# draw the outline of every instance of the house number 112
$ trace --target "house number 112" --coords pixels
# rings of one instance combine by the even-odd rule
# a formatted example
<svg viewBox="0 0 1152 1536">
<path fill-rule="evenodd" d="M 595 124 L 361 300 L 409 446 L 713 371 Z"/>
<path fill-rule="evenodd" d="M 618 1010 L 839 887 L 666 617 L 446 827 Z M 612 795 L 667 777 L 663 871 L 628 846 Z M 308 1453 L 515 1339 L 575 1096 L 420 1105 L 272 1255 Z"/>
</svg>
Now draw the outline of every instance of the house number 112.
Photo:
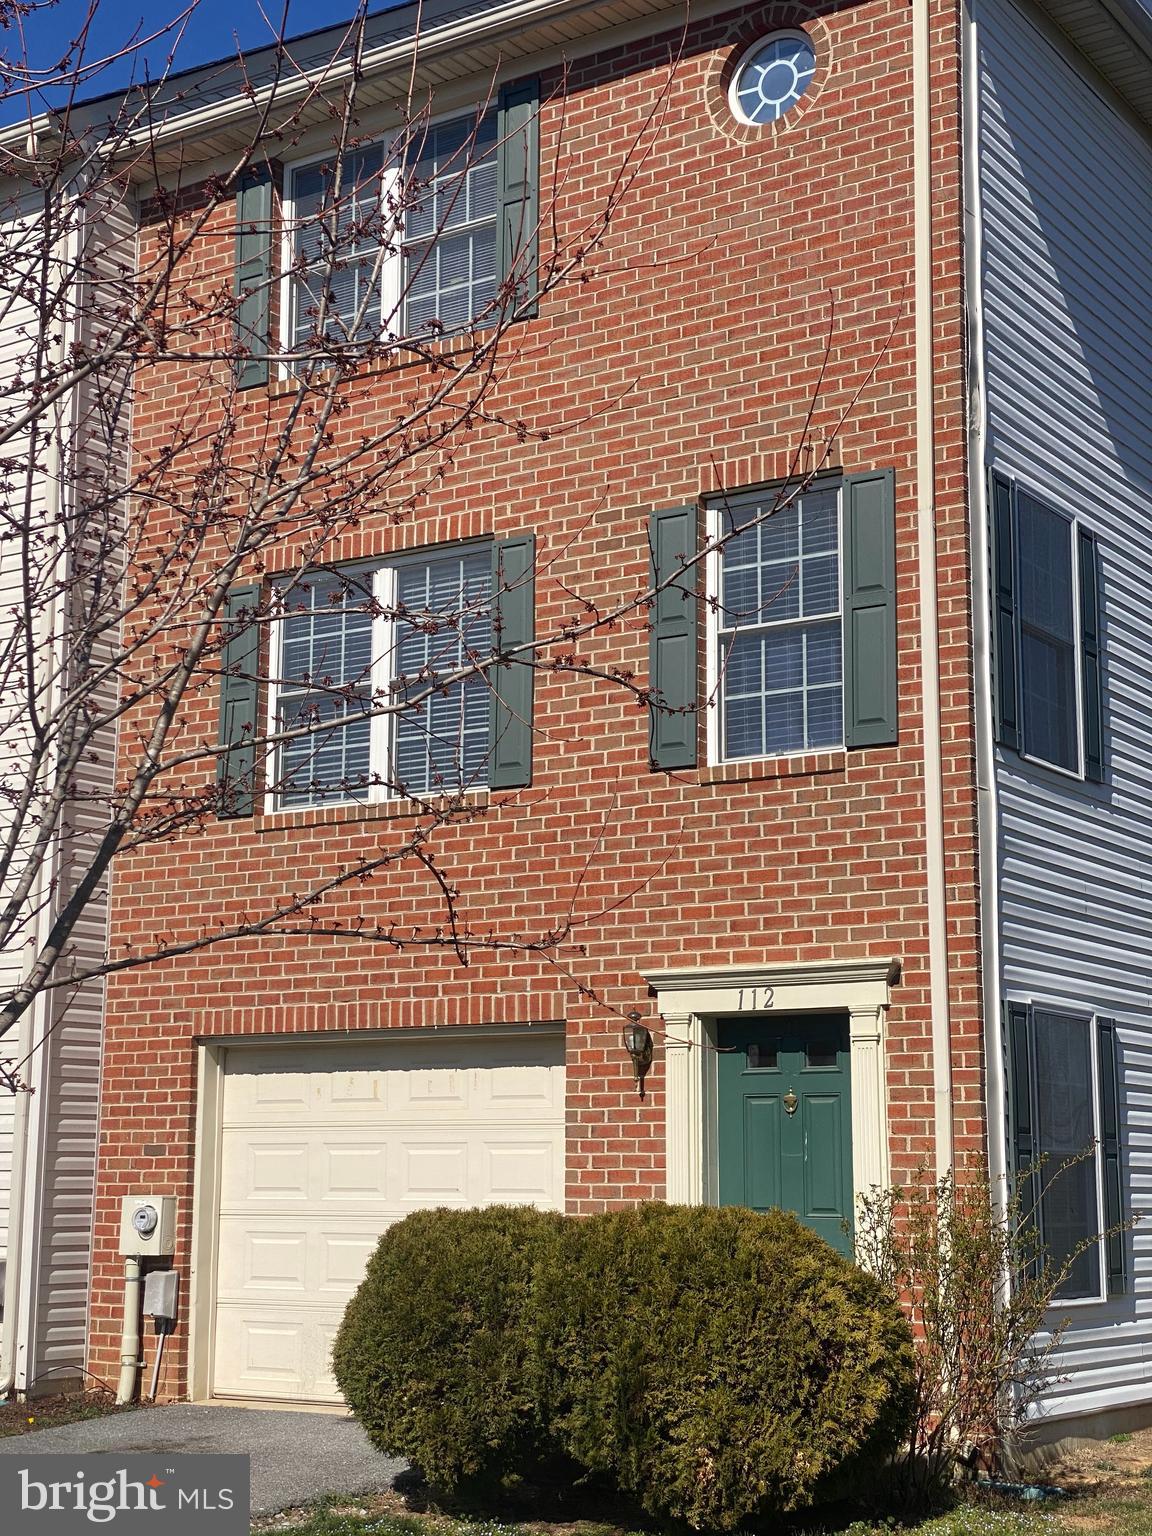
<svg viewBox="0 0 1152 1536">
<path fill-rule="evenodd" d="M 774 999 L 774 989 L 769 987 L 740 988 L 740 1010 L 745 1011 L 764 1011 L 772 1008 Z"/>
</svg>

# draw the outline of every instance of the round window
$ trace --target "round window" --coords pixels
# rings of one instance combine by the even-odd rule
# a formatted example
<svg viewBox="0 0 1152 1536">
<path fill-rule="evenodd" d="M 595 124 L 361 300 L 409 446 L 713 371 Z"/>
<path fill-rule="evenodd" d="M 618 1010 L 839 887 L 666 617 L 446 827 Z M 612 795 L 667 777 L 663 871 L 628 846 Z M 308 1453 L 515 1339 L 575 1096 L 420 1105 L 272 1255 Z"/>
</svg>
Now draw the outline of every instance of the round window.
<svg viewBox="0 0 1152 1536">
<path fill-rule="evenodd" d="M 729 92 L 731 110 L 740 121 L 755 125 L 772 124 L 797 104 L 811 83 L 816 69 L 816 52 L 811 40 L 803 31 L 778 33 L 756 44 L 741 59 L 734 73 Z"/>
</svg>

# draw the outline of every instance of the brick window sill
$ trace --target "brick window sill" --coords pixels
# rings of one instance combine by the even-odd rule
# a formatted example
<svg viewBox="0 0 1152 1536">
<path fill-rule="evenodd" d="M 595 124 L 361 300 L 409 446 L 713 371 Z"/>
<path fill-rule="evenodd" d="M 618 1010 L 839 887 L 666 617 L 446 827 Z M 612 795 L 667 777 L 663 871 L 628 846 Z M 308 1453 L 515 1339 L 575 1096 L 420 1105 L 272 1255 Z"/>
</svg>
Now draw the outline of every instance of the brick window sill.
<svg viewBox="0 0 1152 1536">
<path fill-rule="evenodd" d="M 493 325 L 477 326 L 474 332 L 454 332 L 441 336 L 430 336 L 419 342 L 419 350 L 398 346 L 388 347 L 384 345 L 368 359 L 357 363 L 341 382 L 350 384 L 388 375 L 399 375 L 421 367 L 446 369 L 459 365 L 459 359 L 467 359 L 485 345 Z M 278 400 L 294 394 L 300 386 L 301 377 L 293 371 L 290 363 L 271 364 L 269 382 L 263 387 L 269 399 Z M 326 388 L 337 371 L 334 365 L 318 368 L 311 384 Z M 524 323 L 522 319 L 509 317 L 504 326 Z M 480 338 L 471 342 L 467 339 L 470 334 Z"/>
<path fill-rule="evenodd" d="M 434 815 L 452 805 L 458 806 L 460 817 L 468 818 L 482 814 L 489 806 L 490 792 L 486 789 L 467 792 L 460 801 L 446 799 L 421 801 L 405 798 L 398 798 L 366 803 L 351 803 L 267 812 L 258 816 L 255 830 L 258 835 L 333 825 L 357 825 L 373 821 L 403 819 Z"/>
<path fill-rule="evenodd" d="M 700 770 L 700 783 L 705 784 L 718 784 L 843 773 L 847 767 L 848 754 L 843 748 L 831 751 L 798 754 L 772 758 L 743 760 L 707 766 Z"/>
</svg>

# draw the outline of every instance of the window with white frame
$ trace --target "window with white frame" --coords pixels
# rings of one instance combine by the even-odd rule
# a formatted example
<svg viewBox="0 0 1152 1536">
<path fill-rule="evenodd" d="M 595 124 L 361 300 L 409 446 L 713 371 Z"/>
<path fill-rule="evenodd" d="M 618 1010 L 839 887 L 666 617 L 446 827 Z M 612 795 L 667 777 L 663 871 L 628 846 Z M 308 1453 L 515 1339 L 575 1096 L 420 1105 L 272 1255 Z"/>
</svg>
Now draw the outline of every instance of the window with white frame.
<svg viewBox="0 0 1152 1536">
<path fill-rule="evenodd" d="M 411 335 L 435 324 L 447 330 L 459 329 L 483 313 L 497 293 L 497 117 L 491 112 L 478 121 L 473 115 L 430 126 L 415 147 L 410 165 L 411 199 L 403 214 L 403 275 L 404 332 Z"/>
<path fill-rule="evenodd" d="M 715 608 L 714 651 L 719 701 L 719 757 L 725 759 L 768 756 L 843 745 L 844 733 L 839 485 L 813 487 L 773 511 L 774 495 L 759 499 L 745 495 L 714 511 L 716 536 L 730 534 L 717 557 L 714 575 L 719 598 Z"/>
<path fill-rule="evenodd" d="M 1019 554 L 1020 679 L 1024 750 L 1041 761 L 1079 772 L 1079 752 L 1077 710 L 1076 610 L 1071 520 L 1022 491 L 1017 500 L 1017 531 Z"/>
<path fill-rule="evenodd" d="M 282 807 L 382 798 L 393 794 L 436 795 L 487 784 L 490 690 L 483 676 L 456 677 L 470 660 L 491 654 L 493 633 L 491 609 L 492 558 L 490 545 L 478 544 L 401 557 L 382 565 L 320 572 L 286 584 L 278 630 L 279 658 L 272 704 L 272 731 L 287 734 L 278 749 L 273 802 Z"/>
<path fill-rule="evenodd" d="M 1050 1262 L 1057 1266 L 1072 1265 L 1060 1293 L 1062 1298 L 1097 1296 L 1100 1292 L 1100 1257 L 1097 1236 L 1104 1230 L 1097 1190 L 1095 1083 L 1089 1020 L 1037 1009 L 1034 1015 L 1034 1038 L 1037 1154 L 1041 1162 L 1041 1202 L 1045 1248 Z"/>
<path fill-rule="evenodd" d="M 1124 1288 L 1125 1262 L 1121 1219 L 1124 1206 L 1120 1149 L 1119 1058 L 1114 1022 L 1040 1005 L 1008 1004 L 1008 1018 L 1016 1174 L 1021 1179 L 1022 1215 L 1035 1226 L 1041 1260 L 1062 1275 L 1054 1292 L 1059 1301 L 1094 1300 Z"/>
<path fill-rule="evenodd" d="M 299 350 L 322 331 L 329 340 L 346 341 L 454 330 L 483 318 L 498 291 L 497 218 L 497 114 L 467 113 L 417 130 L 400 165 L 380 142 L 290 168 L 287 176 L 285 224 L 289 243 L 288 344 Z"/>
<path fill-rule="evenodd" d="M 1007 477 L 993 474 L 995 594 L 995 673 L 997 736 L 1000 743 L 1036 761 L 1071 774 L 1098 781 L 1104 778 L 1104 688 L 1100 626 L 1100 554 L 1095 535 L 1083 524 Z"/>
</svg>

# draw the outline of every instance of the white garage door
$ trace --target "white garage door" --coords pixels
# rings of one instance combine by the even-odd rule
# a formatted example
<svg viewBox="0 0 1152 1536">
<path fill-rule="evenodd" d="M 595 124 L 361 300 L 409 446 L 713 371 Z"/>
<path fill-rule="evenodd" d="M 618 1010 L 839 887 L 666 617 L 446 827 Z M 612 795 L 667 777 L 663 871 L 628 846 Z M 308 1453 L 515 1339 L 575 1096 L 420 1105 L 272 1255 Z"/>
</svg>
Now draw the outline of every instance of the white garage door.
<svg viewBox="0 0 1152 1536">
<path fill-rule="evenodd" d="M 330 1348 L 344 1308 L 383 1229 L 415 1208 L 513 1203 L 563 1209 L 564 1045 L 559 1033 L 536 1032 L 500 1037 L 228 1049 L 224 1062 L 213 1390 L 216 1395 L 326 1402 L 339 1400 L 329 1363 Z"/>
</svg>

